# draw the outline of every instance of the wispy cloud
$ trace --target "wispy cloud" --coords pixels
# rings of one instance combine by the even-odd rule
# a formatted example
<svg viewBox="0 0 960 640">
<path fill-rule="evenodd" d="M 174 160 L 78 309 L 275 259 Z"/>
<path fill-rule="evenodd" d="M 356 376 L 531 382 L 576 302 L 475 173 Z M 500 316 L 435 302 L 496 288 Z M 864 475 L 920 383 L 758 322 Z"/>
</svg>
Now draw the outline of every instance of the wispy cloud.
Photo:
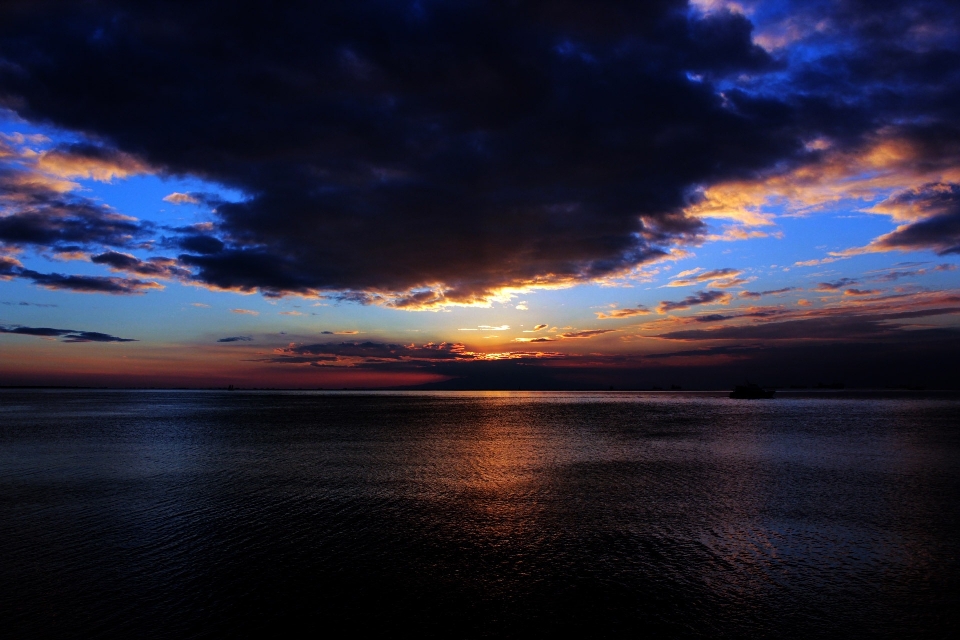
<svg viewBox="0 0 960 640">
<path fill-rule="evenodd" d="M 858 279 L 844 277 L 835 281 L 827 282 L 820 282 L 815 290 L 818 292 L 835 292 L 848 286 L 859 283 Z"/>
<path fill-rule="evenodd" d="M 0 333 L 50 338 L 61 337 L 63 342 L 72 343 L 95 342 L 136 342 L 136 339 L 122 338 L 99 332 L 85 331 L 79 331 L 71 329 L 60 329 L 45 327 L 30 327 L 17 325 L 7 326 L 0 325 Z"/>
<path fill-rule="evenodd" d="M 589 330 L 584 330 L 570 331 L 556 334 L 552 336 L 544 336 L 533 338 L 514 338 L 515 342 L 531 343 L 550 342 L 567 339 L 590 339 L 601 335 L 620 331 L 616 329 L 593 329 Z"/>
<path fill-rule="evenodd" d="M 778 289 L 768 290 L 758 292 L 748 291 L 742 291 L 739 293 L 739 297 L 754 299 L 769 295 L 777 295 L 798 290 L 798 287 L 786 287 Z"/>
<path fill-rule="evenodd" d="M 148 291 L 163 289 L 163 285 L 156 282 L 127 278 L 77 275 L 68 275 L 57 273 L 43 273 L 28 269 L 20 268 L 15 271 L 14 275 L 26 279 L 43 288 L 54 290 L 62 290 L 83 293 L 103 293 L 117 295 L 135 295 L 142 294 Z"/>
<path fill-rule="evenodd" d="M 741 283 L 746 281 L 738 278 L 742 274 L 742 270 L 731 268 L 724 268 L 707 271 L 702 273 L 695 273 L 700 270 L 694 270 L 695 275 L 688 272 L 683 272 L 664 286 L 671 287 L 681 287 L 692 286 L 708 282 L 714 287 L 723 288 L 730 286 L 730 282 Z"/>
<path fill-rule="evenodd" d="M 698 292 L 679 301 L 661 301 L 657 309 L 658 313 L 663 314 L 668 312 L 688 309 L 694 306 L 716 304 L 729 304 L 732 298 L 730 294 L 725 292 L 708 290 Z"/>
<path fill-rule="evenodd" d="M 608 312 L 595 312 L 597 319 L 618 319 L 650 314 L 652 312 L 644 306 L 641 305 L 636 307 L 630 308 L 615 309 Z"/>
</svg>

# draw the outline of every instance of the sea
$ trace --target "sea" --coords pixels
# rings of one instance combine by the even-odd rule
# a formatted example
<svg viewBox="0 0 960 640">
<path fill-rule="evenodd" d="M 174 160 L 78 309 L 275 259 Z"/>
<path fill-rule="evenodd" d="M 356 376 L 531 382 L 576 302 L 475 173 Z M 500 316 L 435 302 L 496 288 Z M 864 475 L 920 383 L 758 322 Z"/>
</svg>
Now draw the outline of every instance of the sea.
<svg viewBox="0 0 960 640">
<path fill-rule="evenodd" d="M 208 638 L 282 635 L 538 638 L 563 634 L 602 638 L 947 638 L 960 634 L 960 394 L 953 392 L 781 392 L 772 400 L 734 400 L 718 392 L 397 392 L 0 389 L 0 635 L 6 638 Z"/>
</svg>

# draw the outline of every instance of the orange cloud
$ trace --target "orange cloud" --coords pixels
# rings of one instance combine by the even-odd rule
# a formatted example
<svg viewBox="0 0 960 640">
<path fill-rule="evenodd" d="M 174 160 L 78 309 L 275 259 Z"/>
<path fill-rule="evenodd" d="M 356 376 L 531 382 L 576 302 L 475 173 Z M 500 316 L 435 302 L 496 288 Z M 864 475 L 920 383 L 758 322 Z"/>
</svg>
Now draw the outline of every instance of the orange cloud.
<svg viewBox="0 0 960 640">
<path fill-rule="evenodd" d="M 651 314 L 650 310 L 643 306 L 639 306 L 635 308 L 614 309 L 608 313 L 602 312 L 596 312 L 597 319 L 618 319 Z"/>
<path fill-rule="evenodd" d="M 163 201 L 177 205 L 188 204 L 199 204 L 199 199 L 192 195 L 187 193 L 173 192 L 163 198 Z"/>
<path fill-rule="evenodd" d="M 565 332 L 552 337 L 545 336 L 533 338 L 515 338 L 514 342 L 530 343 L 551 342 L 563 339 L 590 339 L 605 334 L 620 331 L 615 329 L 593 329 L 591 330 L 584 330 Z"/>
<path fill-rule="evenodd" d="M 704 283 L 709 283 L 708 286 L 720 288 L 728 288 L 751 282 L 753 278 L 748 279 L 740 278 L 742 271 L 737 269 L 729 268 L 717 269 L 700 273 L 700 268 L 683 272 L 665 286 L 668 287 L 679 287 L 692 286 Z M 689 277 L 682 277 L 686 274 Z"/>
<path fill-rule="evenodd" d="M 789 215 L 805 215 L 831 204 L 846 200 L 872 201 L 891 190 L 914 188 L 929 182 L 960 182 L 960 159 L 949 154 L 934 162 L 930 160 L 927 153 L 898 129 L 890 127 L 877 132 L 867 144 L 857 149 L 834 149 L 828 140 L 817 140 L 808 145 L 809 151 L 822 155 L 817 161 L 752 180 L 731 181 L 702 188 L 696 202 L 685 209 L 685 214 L 696 217 L 732 220 L 740 225 L 734 234 L 749 233 L 748 228 L 775 224 L 772 207 L 784 207 Z M 917 213 L 903 208 L 892 211 L 878 205 L 862 210 L 871 213 L 909 217 Z"/>
<path fill-rule="evenodd" d="M 122 178 L 152 172 L 152 170 L 146 163 L 132 155 L 121 151 L 105 150 L 89 145 L 74 145 L 70 147 L 58 148 L 40 154 L 36 166 L 45 173 L 58 178 L 80 178 L 91 179 L 102 182 L 110 182 L 116 178 Z"/>
<path fill-rule="evenodd" d="M 19 260 L 9 255 L 0 255 L 0 280 L 8 280 L 12 278 L 17 274 L 13 271 L 16 269 L 21 269 L 23 266 Z"/>
</svg>

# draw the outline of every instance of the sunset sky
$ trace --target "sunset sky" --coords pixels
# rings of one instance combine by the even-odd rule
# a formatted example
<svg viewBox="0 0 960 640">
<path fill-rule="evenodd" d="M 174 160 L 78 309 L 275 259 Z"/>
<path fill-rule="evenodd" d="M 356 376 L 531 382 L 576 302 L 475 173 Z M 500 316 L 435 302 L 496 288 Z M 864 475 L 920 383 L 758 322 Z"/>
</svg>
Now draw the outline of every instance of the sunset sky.
<svg viewBox="0 0 960 640">
<path fill-rule="evenodd" d="M 257 5 L 232 2 L 48 2 L 33 0 L 0 4 L 0 385 L 351 387 L 522 388 L 722 388 L 747 380 L 779 386 L 841 381 L 851 386 L 957 386 L 960 337 L 960 9 L 952 2 L 398 1 Z"/>
</svg>

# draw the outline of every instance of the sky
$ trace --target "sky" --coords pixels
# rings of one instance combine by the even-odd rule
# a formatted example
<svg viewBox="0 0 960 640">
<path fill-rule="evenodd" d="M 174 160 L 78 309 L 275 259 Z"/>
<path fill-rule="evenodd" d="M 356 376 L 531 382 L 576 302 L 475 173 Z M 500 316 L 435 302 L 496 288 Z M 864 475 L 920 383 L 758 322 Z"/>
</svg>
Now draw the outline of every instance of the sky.
<svg viewBox="0 0 960 640">
<path fill-rule="evenodd" d="M 0 4 L 0 385 L 171 387 L 566 389 L 726 388 L 747 381 L 786 387 L 838 382 L 860 387 L 960 387 L 960 11 L 954 2 L 814 1 L 382 1 L 265 3 L 29 0 Z"/>
</svg>

